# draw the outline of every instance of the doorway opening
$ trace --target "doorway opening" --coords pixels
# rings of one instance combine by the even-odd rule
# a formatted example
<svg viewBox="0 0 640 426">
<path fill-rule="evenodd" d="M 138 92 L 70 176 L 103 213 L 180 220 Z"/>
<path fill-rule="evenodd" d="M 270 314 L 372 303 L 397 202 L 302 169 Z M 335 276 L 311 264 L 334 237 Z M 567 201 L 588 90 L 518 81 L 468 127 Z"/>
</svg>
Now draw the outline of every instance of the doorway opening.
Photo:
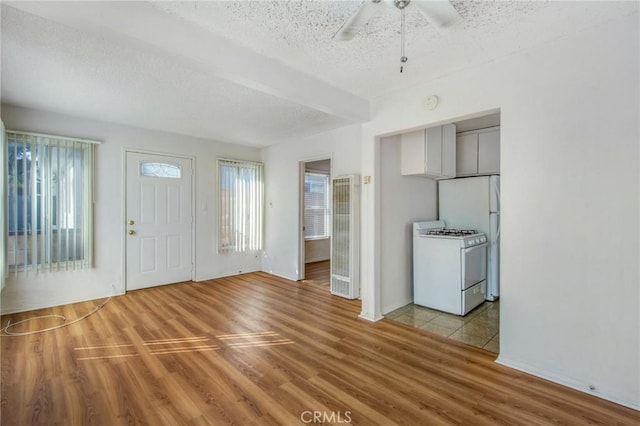
<svg viewBox="0 0 640 426">
<path fill-rule="evenodd" d="M 306 283 L 329 287 L 330 279 L 331 233 L 331 158 L 323 158 L 317 160 L 300 162 L 300 221 L 301 225 L 299 247 L 300 256 L 299 263 L 299 279 Z"/>
<path fill-rule="evenodd" d="M 500 177 L 501 116 L 498 110 L 471 118 L 452 120 L 456 128 L 455 141 L 455 178 L 436 181 L 402 175 L 401 162 L 403 147 L 411 152 L 403 143 L 401 134 L 380 139 L 380 157 L 385 159 L 380 169 L 381 193 L 381 222 L 385 224 L 381 232 L 381 275 L 382 311 L 385 318 L 495 353 L 500 353 L 500 303 L 499 296 L 500 236 L 499 227 L 500 198 L 499 193 Z M 452 283 L 461 275 L 455 266 L 443 268 L 443 275 L 454 279 L 428 277 L 421 274 L 416 280 L 413 267 L 417 262 L 449 264 L 433 252 L 415 257 L 412 248 L 418 234 L 411 226 L 417 221 L 437 220 L 443 221 L 447 228 L 473 230 L 486 236 L 487 242 L 486 270 L 484 301 L 463 316 L 445 308 L 441 302 L 447 293 L 436 285 L 433 292 L 416 303 L 415 290 L 417 286 L 424 289 L 425 285 L 448 280 Z M 465 298 L 455 296 L 452 303 L 464 308 Z M 396 265 L 405 265 L 402 270 Z M 403 194 L 413 194 L 410 198 Z"/>
</svg>

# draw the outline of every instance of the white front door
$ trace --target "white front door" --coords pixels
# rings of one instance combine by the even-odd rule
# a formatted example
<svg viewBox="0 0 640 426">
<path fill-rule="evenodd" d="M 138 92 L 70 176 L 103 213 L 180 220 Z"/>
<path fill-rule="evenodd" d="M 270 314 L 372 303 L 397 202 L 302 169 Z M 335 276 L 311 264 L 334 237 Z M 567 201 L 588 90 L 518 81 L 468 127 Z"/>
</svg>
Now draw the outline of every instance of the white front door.
<svg viewBox="0 0 640 426">
<path fill-rule="evenodd" d="M 131 152 L 126 153 L 126 284 L 127 290 L 131 290 L 191 280 L 192 273 L 192 163 L 190 159 L 160 155 Z"/>
</svg>

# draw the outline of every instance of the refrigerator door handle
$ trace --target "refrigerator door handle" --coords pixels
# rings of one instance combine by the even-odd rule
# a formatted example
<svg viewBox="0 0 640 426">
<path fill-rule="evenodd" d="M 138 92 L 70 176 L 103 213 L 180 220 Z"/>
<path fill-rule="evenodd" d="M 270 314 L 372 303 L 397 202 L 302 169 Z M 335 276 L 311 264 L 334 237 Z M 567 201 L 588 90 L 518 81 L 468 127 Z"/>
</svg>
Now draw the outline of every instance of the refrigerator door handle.
<svg viewBox="0 0 640 426">
<path fill-rule="evenodd" d="M 491 213 L 491 215 L 495 215 L 496 220 L 497 224 L 496 230 L 495 234 L 491 240 L 491 244 L 496 244 L 498 241 L 500 237 L 500 216 L 499 212 L 494 212 L 496 213 Z"/>
<path fill-rule="evenodd" d="M 493 186 L 493 190 L 495 194 L 496 198 L 497 206 L 497 211 L 490 213 L 497 215 L 495 216 L 497 223 L 497 229 L 495 235 L 493 239 L 492 244 L 496 244 L 499 240 L 500 236 L 500 221 L 501 223 L 500 216 L 501 204 L 500 195 L 499 178 L 495 178 L 492 180 Z"/>
<path fill-rule="evenodd" d="M 501 205 L 500 194 L 500 190 L 497 178 L 492 180 L 493 186 L 492 190 L 495 194 L 497 204 L 495 213 L 499 213 Z"/>
</svg>

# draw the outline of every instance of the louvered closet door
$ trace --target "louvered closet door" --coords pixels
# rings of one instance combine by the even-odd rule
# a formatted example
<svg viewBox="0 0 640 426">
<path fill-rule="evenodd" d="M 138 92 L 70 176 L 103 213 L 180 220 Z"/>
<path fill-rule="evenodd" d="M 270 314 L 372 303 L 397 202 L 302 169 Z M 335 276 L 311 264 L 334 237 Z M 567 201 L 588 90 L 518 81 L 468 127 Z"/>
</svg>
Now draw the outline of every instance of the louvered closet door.
<svg viewBox="0 0 640 426">
<path fill-rule="evenodd" d="M 191 160 L 177 157 L 128 152 L 126 159 L 126 270 L 126 280 L 127 290 L 131 290 L 178 282 L 191 280 L 192 276 L 192 167 Z"/>
</svg>

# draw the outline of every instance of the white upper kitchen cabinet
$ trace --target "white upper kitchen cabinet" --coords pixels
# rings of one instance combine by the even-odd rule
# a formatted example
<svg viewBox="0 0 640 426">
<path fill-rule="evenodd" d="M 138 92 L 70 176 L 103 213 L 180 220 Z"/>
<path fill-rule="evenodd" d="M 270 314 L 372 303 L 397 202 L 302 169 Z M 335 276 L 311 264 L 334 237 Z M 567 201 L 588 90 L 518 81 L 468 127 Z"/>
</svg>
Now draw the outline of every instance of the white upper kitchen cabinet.
<svg viewBox="0 0 640 426">
<path fill-rule="evenodd" d="M 498 129 L 493 131 L 478 133 L 478 174 L 500 174 L 500 131 Z"/>
<path fill-rule="evenodd" d="M 447 178 L 452 178 L 456 176 L 456 144 L 455 125 L 449 124 L 401 134 L 401 175 L 419 175 L 436 179 Z"/>
<path fill-rule="evenodd" d="M 459 134 L 456 138 L 456 162 L 457 176 L 468 176 L 477 174 L 478 168 L 478 134 L 476 133 Z"/>
<path fill-rule="evenodd" d="M 456 138 L 456 164 L 457 176 L 470 176 L 496 174 L 500 174 L 500 132 L 499 128 L 491 128 L 474 131 L 471 131 L 458 134 Z"/>
</svg>

